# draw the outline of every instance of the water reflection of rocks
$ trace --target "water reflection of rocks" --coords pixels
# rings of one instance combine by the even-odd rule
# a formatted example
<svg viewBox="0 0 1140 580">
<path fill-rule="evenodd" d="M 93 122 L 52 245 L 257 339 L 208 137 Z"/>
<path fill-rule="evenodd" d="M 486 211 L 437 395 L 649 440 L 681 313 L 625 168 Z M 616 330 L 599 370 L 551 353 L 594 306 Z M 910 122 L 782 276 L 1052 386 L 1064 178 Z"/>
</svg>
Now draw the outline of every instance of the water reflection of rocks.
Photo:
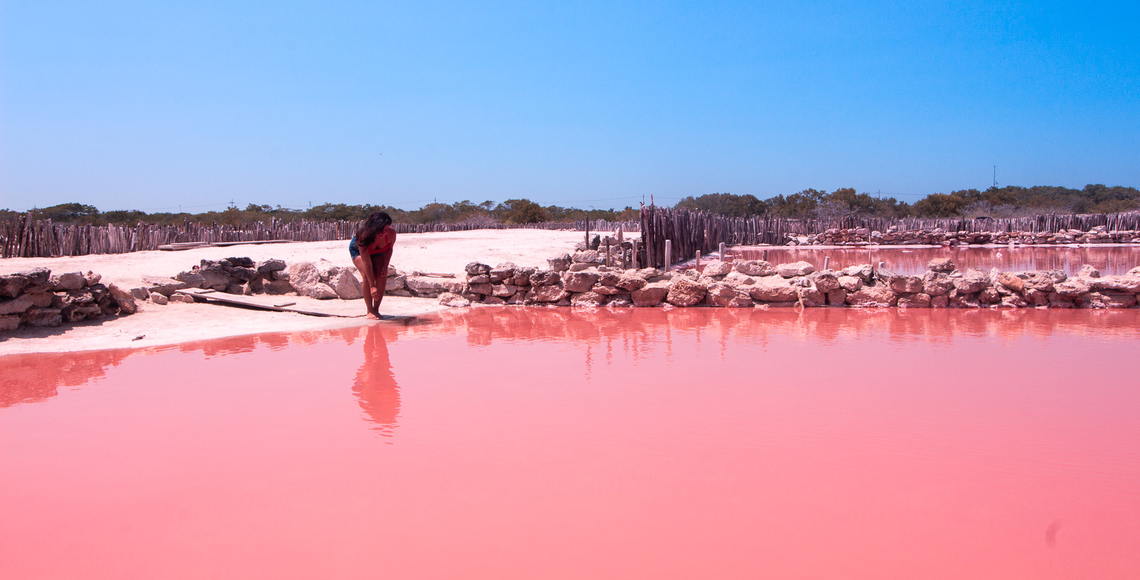
<svg viewBox="0 0 1140 580">
<path fill-rule="evenodd" d="M 385 333 L 388 329 L 379 325 L 371 325 L 361 329 L 364 334 L 363 347 L 364 360 L 355 377 L 353 392 L 358 398 L 360 407 L 364 410 L 370 420 L 376 424 L 376 429 L 386 436 L 390 436 L 397 425 L 397 420 L 400 410 L 400 396 L 390 360 Z"/>
<path fill-rule="evenodd" d="M 364 360 L 357 371 L 352 388 L 362 410 L 383 434 L 391 434 L 400 412 L 400 397 L 387 347 L 390 340 L 460 334 L 473 346 L 486 346 L 498 341 L 565 341 L 586 346 L 586 365 L 593 365 L 598 358 L 608 361 L 615 348 L 637 355 L 661 348 L 671 353 L 674 336 L 691 336 L 694 340 L 741 341 L 762 348 L 771 341 L 831 342 L 876 337 L 890 341 L 922 340 L 933 344 L 950 344 L 954 336 L 987 336 L 1005 340 L 1066 335 L 1102 337 L 1123 336 L 1140 338 L 1140 308 L 1115 310 L 955 309 L 894 309 L 818 308 L 799 311 L 792 308 L 752 309 L 696 308 L 574 308 L 479 307 L 467 310 L 448 310 L 406 326 L 379 324 L 335 330 L 253 335 L 149 349 L 15 355 L 0 358 L 0 408 L 55 398 L 61 388 L 82 386 L 105 376 L 108 370 L 134 355 L 174 350 L 189 353 L 201 351 L 206 358 L 246 353 L 261 348 L 277 350 L 336 340 L 351 344 L 362 338 Z"/>
</svg>

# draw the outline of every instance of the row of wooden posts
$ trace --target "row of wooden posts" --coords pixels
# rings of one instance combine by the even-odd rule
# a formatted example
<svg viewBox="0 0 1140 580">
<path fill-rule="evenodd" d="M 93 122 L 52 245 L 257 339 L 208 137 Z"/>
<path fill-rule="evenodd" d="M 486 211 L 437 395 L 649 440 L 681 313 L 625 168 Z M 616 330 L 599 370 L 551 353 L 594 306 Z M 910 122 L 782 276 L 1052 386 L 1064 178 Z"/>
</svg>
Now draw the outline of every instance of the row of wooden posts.
<svg viewBox="0 0 1140 580">
<path fill-rule="evenodd" d="M 353 236 L 360 223 L 353 221 L 280 220 L 275 218 L 234 226 L 225 224 L 192 222 L 170 225 L 138 224 L 134 226 L 110 225 L 55 224 L 48 220 L 31 219 L 27 214 L 18 214 L 11 219 L 0 222 L 0 257 L 46 257 L 125 253 L 138 251 L 183 248 L 201 245 L 277 241 L 318 241 L 347 240 Z M 627 231 L 638 231 L 640 222 L 609 222 L 605 220 L 580 221 L 574 222 L 523 224 L 501 224 L 476 222 L 413 224 L 401 223 L 393 224 L 398 233 L 415 233 L 461 231 L 480 229 L 527 229 L 612 231 L 619 227 Z"/>
<path fill-rule="evenodd" d="M 869 231 L 888 231 L 892 228 L 909 231 L 941 229 L 948 232 L 1043 232 L 1054 233 L 1065 230 L 1087 231 L 1102 225 L 1109 231 L 1140 230 L 1140 212 L 1079 215 L 1041 215 L 1029 217 L 996 219 L 847 217 L 834 220 L 794 219 L 771 216 L 731 217 L 680 208 L 664 208 L 651 205 L 641 207 L 640 218 L 641 242 L 637 262 L 658 268 L 676 263 L 675 258 L 698 255 L 718 249 L 724 255 L 723 245 L 781 245 L 786 243 L 788 234 L 799 236 L 823 233 L 829 229 L 865 228 Z"/>
</svg>

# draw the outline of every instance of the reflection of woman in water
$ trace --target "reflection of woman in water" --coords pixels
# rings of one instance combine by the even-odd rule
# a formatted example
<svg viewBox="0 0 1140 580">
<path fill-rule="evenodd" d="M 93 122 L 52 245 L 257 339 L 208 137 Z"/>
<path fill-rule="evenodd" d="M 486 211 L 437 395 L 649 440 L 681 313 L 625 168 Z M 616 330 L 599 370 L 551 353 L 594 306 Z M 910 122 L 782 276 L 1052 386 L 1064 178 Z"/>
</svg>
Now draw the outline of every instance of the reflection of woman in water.
<svg viewBox="0 0 1140 580">
<path fill-rule="evenodd" d="M 391 217 L 387 213 L 378 211 L 371 214 L 364 221 L 349 245 L 349 252 L 354 264 L 361 273 L 364 299 L 368 318 L 379 319 L 378 308 L 384 296 L 388 269 L 396 236 Z"/>
<path fill-rule="evenodd" d="M 364 342 L 364 362 L 357 372 L 353 390 L 359 400 L 359 405 L 367 414 L 369 419 L 377 424 L 377 429 L 386 435 L 390 435 L 395 427 L 400 408 L 399 390 L 393 374 L 383 330 L 376 326 L 368 326 L 365 330 L 366 334 Z"/>
</svg>

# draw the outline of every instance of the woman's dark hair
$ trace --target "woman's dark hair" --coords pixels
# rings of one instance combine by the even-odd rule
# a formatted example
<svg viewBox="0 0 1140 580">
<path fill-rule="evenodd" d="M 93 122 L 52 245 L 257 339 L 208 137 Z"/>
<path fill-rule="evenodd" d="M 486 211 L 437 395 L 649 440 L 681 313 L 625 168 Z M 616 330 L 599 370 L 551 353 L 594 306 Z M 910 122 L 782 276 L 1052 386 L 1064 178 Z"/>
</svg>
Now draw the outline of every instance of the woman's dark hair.
<svg viewBox="0 0 1140 580">
<path fill-rule="evenodd" d="M 392 218 L 385 212 L 381 211 L 377 211 L 372 213 L 363 221 L 356 234 L 357 243 L 361 246 L 369 246 L 374 242 L 376 235 L 380 234 L 388 226 L 392 224 Z"/>
</svg>

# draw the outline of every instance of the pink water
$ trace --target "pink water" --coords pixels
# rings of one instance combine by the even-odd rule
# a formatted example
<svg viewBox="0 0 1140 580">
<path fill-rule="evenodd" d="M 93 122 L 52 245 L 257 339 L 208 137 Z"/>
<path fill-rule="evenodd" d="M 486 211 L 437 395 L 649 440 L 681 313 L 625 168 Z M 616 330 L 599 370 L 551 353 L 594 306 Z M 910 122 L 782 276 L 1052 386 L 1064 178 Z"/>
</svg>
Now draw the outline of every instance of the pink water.
<svg viewBox="0 0 1140 580">
<path fill-rule="evenodd" d="M 1128 246 L 1087 246 L 1083 247 L 1055 246 L 900 248 L 889 247 L 865 248 L 842 248 L 820 249 L 809 247 L 739 247 L 731 249 L 730 254 L 741 260 L 762 259 L 766 250 L 769 262 L 776 264 L 804 260 L 822 269 L 826 257 L 830 259 L 830 268 L 836 269 L 859 264 L 878 264 L 881 260 L 896 273 L 909 275 L 925 273 L 927 262 L 934 258 L 950 257 L 960 269 L 973 268 L 986 271 L 994 267 L 1004 271 L 1062 270 L 1070 274 L 1075 273 L 1084 264 L 1092 265 L 1106 275 L 1124 273 L 1140 264 L 1140 245 Z"/>
<path fill-rule="evenodd" d="M 417 327 L 373 326 L 334 332 L 249 337 L 154 351 L 0 357 L 0 578 L 953 578 L 1135 578 L 1140 566 L 1140 380 L 1137 370 L 1140 311 L 879 311 L 810 309 L 805 312 L 716 309 L 633 309 L 621 312 L 484 308 Z"/>
</svg>

